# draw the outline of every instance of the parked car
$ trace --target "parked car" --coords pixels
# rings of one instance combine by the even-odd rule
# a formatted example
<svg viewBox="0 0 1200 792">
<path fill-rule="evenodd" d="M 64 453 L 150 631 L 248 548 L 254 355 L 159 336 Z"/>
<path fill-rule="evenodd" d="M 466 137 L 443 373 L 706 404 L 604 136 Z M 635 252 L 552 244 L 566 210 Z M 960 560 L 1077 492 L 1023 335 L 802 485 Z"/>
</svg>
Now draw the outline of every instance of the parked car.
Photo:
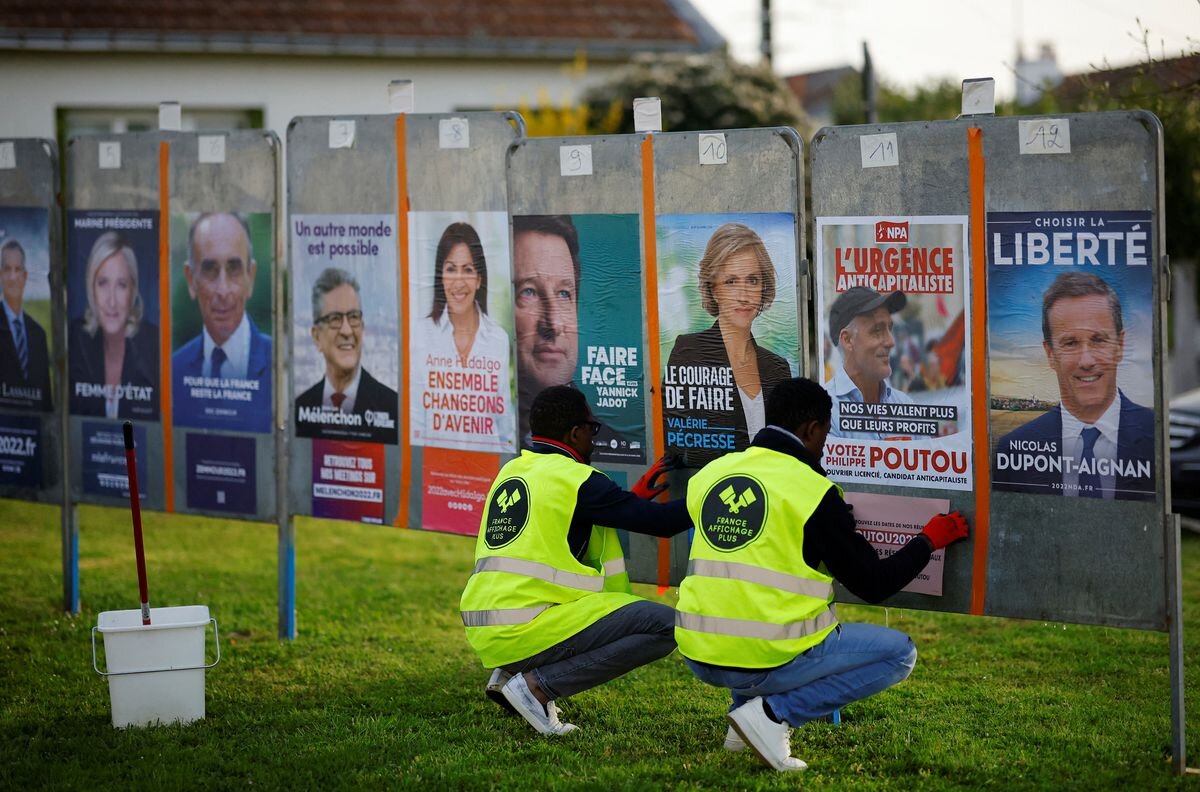
<svg viewBox="0 0 1200 792">
<path fill-rule="evenodd" d="M 1171 399 L 1169 405 L 1169 438 L 1171 469 L 1171 486 L 1173 510 L 1177 513 L 1200 519 L 1200 387 L 1179 395 Z"/>
</svg>

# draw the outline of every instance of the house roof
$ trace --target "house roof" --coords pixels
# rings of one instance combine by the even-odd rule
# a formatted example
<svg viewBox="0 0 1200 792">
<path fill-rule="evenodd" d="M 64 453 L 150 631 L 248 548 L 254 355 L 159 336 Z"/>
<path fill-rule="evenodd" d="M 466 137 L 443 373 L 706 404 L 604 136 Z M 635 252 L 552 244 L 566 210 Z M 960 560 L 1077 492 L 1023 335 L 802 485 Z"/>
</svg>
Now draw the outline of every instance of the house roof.
<svg viewBox="0 0 1200 792">
<path fill-rule="evenodd" d="M 686 0 L 110 0 L 5 0 L 0 5 L 0 49 L 201 52 L 272 54 L 319 54 L 380 57 L 571 58 L 581 51 L 596 60 L 622 60 L 641 52 L 706 52 L 724 47 L 725 41 Z"/>
<path fill-rule="evenodd" d="M 1079 100 L 1088 93 L 1089 89 L 1100 89 L 1106 94 L 1114 96 L 1126 96 L 1132 92 L 1152 90 L 1161 93 L 1176 93 L 1182 99 L 1190 98 L 1194 101 L 1200 94 L 1200 54 L 1189 54 L 1180 57 L 1170 58 L 1113 69 L 1099 70 L 1083 74 L 1067 76 L 1054 91 L 1059 96 L 1069 100 Z"/>
<path fill-rule="evenodd" d="M 803 107 L 807 109 L 831 105 L 838 86 L 847 76 L 859 74 L 856 68 L 849 66 L 841 66 L 822 70 L 791 75 L 784 78 L 790 89 L 800 100 Z"/>
</svg>

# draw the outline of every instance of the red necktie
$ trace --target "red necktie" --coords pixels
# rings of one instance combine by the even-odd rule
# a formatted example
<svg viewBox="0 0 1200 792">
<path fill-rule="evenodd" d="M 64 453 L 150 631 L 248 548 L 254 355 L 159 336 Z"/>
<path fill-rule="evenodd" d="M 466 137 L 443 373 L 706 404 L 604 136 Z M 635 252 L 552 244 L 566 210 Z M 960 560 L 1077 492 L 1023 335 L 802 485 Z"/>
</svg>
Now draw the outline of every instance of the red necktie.
<svg viewBox="0 0 1200 792">
<path fill-rule="evenodd" d="M 346 394 L 341 392 L 334 392 L 330 397 L 335 410 L 340 411 L 343 403 L 346 398 Z"/>
</svg>

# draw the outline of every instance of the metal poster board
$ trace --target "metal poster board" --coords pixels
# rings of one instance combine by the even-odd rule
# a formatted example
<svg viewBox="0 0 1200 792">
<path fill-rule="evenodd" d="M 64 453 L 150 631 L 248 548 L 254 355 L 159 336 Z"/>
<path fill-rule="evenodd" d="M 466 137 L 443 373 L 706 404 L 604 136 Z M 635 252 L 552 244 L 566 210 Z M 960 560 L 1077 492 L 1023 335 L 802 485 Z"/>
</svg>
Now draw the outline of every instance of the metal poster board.
<svg viewBox="0 0 1200 792">
<path fill-rule="evenodd" d="M 0 326 L 0 496 L 61 504 L 62 490 L 63 317 L 61 266 L 61 217 L 58 206 L 58 154 L 53 142 L 39 139 L 0 139 L 0 282 L 3 304 Z"/>
<path fill-rule="evenodd" d="M 824 459 L 834 479 L 867 505 L 855 513 L 877 545 L 901 544 L 920 520 L 950 507 L 969 515 L 972 539 L 951 547 L 925 571 L 940 584 L 901 592 L 888 603 L 902 607 L 1163 630 L 1168 629 L 1168 562 L 1179 539 L 1169 513 L 1162 372 L 1163 342 L 1161 128 L 1153 115 L 1133 112 L 1071 115 L 1053 119 L 980 117 L 944 122 L 829 128 L 817 133 L 812 149 L 817 349 L 823 380 L 839 405 Z M 877 314 L 891 323 L 885 351 L 871 367 L 867 331 L 854 325 Z M 856 313 L 855 301 L 867 299 L 871 314 Z"/>
</svg>

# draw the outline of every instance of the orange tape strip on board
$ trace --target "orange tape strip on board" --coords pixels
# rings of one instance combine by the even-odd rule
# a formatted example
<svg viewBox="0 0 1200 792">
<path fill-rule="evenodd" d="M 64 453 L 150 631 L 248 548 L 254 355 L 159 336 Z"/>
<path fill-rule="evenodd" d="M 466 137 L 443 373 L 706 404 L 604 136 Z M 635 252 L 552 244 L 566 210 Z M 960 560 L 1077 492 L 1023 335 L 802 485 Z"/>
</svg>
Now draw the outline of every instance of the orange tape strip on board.
<svg viewBox="0 0 1200 792">
<path fill-rule="evenodd" d="M 163 443 L 164 506 L 167 513 L 174 513 L 174 477 L 171 363 L 170 280 L 169 215 L 169 177 L 170 145 L 166 140 L 159 143 L 159 271 L 160 383 L 160 414 Z"/>
<path fill-rule="evenodd" d="M 972 297 L 971 332 L 972 354 L 971 378 L 974 449 L 975 517 L 973 529 L 974 549 L 971 600 L 971 614 L 982 615 L 984 611 L 987 579 L 990 505 L 990 447 L 987 441 L 990 410 L 988 402 L 986 334 L 987 304 L 987 268 L 985 222 L 985 165 L 982 146 L 982 130 L 976 126 L 968 129 L 968 162 L 969 166 Z"/>
<path fill-rule="evenodd" d="M 396 158 L 397 200 L 397 237 L 401 299 L 400 341 L 404 356 L 404 364 L 400 370 L 399 439 L 400 489 L 398 503 L 398 510 L 394 523 L 398 527 L 408 527 L 410 489 L 412 474 L 409 413 L 410 393 L 409 360 L 410 346 L 409 307 L 410 302 L 409 283 L 409 229 L 408 222 L 409 200 L 407 187 L 406 138 L 406 116 L 402 113 L 396 117 L 394 133 Z"/>
<path fill-rule="evenodd" d="M 654 187 L 653 135 L 649 133 L 644 136 L 641 146 L 643 225 L 643 239 L 649 360 L 648 369 L 650 383 L 653 447 L 659 455 L 665 451 L 661 389 L 661 353 L 659 341 L 657 263 Z M 657 585 L 659 594 L 664 593 L 669 585 L 670 559 L 670 538 L 660 538 L 658 542 L 657 565 Z"/>
</svg>

